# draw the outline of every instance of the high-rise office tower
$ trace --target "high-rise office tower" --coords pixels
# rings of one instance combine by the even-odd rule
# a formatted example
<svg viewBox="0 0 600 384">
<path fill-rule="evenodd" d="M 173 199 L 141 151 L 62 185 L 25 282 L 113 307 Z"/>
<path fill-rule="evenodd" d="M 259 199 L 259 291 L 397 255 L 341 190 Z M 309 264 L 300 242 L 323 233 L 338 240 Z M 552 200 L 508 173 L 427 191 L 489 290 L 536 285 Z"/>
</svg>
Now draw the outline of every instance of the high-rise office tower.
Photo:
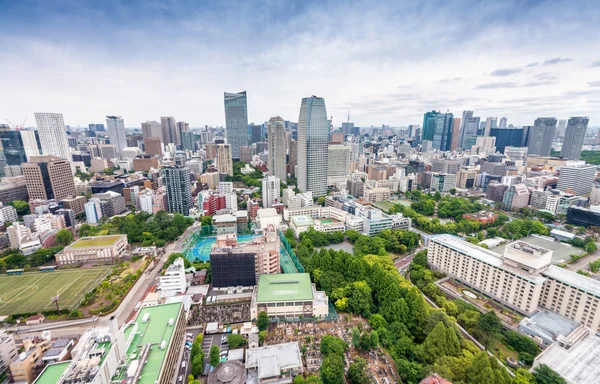
<svg viewBox="0 0 600 384">
<path fill-rule="evenodd" d="M 589 120 L 589 117 L 571 117 L 568 122 L 565 132 L 561 155 L 564 159 L 573 160 L 578 160 L 580 156 Z"/>
<path fill-rule="evenodd" d="M 179 143 L 178 132 L 176 122 L 174 117 L 170 116 L 164 116 L 160 118 L 161 120 L 161 125 L 163 141 L 165 145 L 172 143 L 176 145 Z"/>
<path fill-rule="evenodd" d="M 123 118 L 120 116 L 106 116 L 108 135 L 110 139 L 111 144 L 114 145 L 117 153 L 117 157 L 120 157 L 121 150 L 127 146 L 126 135 Z"/>
<path fill-rule="evenodd" d="M 21 164 L 25 179 L 30 200 L 41 199 L 45 200 L 54 199 L 60 200 L 69 197 L 74 197 L 76 193 L 72 170 L 69 162 L 56 156 L 32 156 L 29 162 Z"/>
<path fill-rule="evenodd" d="M 407 134 L 409 139 L 414 137 L 416 129 L 420 127 L 419 125 L 408 125 L 408 132 Z"/>
<path fill-rule="evenodd" d="M 451 145 L 453 122 L 454 117 L 452 113 L 444 113 L 433 111 L 424 114 L 423 129 L 423 135 L 422 140 L 427 140 L 432 142 L 432 148 L 439 149 L 443 151 L 447 151 L 450 150 Z"/>
<path fill-rule="evenodd" d="M 453 124 L 451 141 L 450 150 L 454 150 L 458 147 L 459 135 L 461 123 L 461 118 L 454 118 L 453 120 Z"/>
<path fill-rule="evenodd" d="M 269 174 L 275 176 L 284 182 L 286 179 L 286 161 L 285 138 L 285 125 L 284 121 L 281 117 L 277 116 L 269 119 L 268 126 L 268 166 Z"/>
<path fill-rule="evenodd" d="M 194 133 L 190 131 L 184 131 L 182 132 L 181 133 L 181 139 L 182 143 L 181 145 L 184 150 L 188 150 L 193 151 L 194 149 Z"/>
<path fill-rule="evenodd" d="M 231 144 L 216 144 L 216 163 L 219 173 L 227 174 L 233 176 L 232 150 Z"/>
<path fill-rule="evenodd" d="M 262 196 L 263 208 L 272 208 L 275 203 L 279 202 L 280 198 L 280 179 L 275 176 L 269 176 L 262 179 Z"/>
<path fill-rule="evenodd" d="M 534 123 L 534 125 L 529 130 L 529 135 L 528 154 L 530 155 L 549 156 L 552 148 L 552 143 L 555 133 L 557 123 L 557 119 L 553 117 L 549 118 L 537 118 Z"/>
<path fill-rule="evenodd" d="M 224 93 L 224 100 L 226 124 L 226 131 L 227 143 L 231 145 L 233 159 L 238 160 L 240 159 L 240 147 L 247 145 L 249 137 L 248 136 L 248 127 L 247 100 L 246 91 L 236 93 Z"/>
<path fill-rule="evenodd" d="M 567 120 L 563 119 L 562 119 L 558 121 L 558 125 L 556 135 L 558 137 L 564 137 L 566 132 Z"/>
<path fill-rule="evenodd" d="M 353 133 L 354 125 L 354 123 L 350 122 L 342 122 L 342 131 L 344 134 L 345 135 L 349 135 Z"/>
<path fill-rule="evenodd" d="M 179 121 L 181 122 L 177 122 L 177 138 L 178 142 L 175 144 L 179 145 L 183 145 L 183 132 L 189 132 L 189 124 L 185 122 Z"/>
<path fill-rule="evenodd" d="M 147 121 L 142 123 L 141 122 L 142 132 L 143 138 L 151 138 L 155 137 L 160 139 L 163 143 L 165 142 L 163 137 L 162 126 L 160 122 L 154 121 Z"/>
<path fill-rule="evenodd" d="M 35 117 L 42 150 L 43 155 L 56 156 L 62 158 L 70 162 L 72 161 L 72 156 L 69 147 L 66 132 L 66 128 L 64 124 L 63 115 L 58 113 L 34 113 Z"/>
<path fill-rule="evenodd" d="M 497 122 L 498 124 L 498 118 L 496 117 L 487 117 L 485 123 L 485 127 L 484 136 L 489 136 L 491 129 L 496 128 L 498 127 Z"/>
<path fill-rule="evenodd" d="M 157 137 L 153 137 L 151 138 L 145 138 L 144 141 L 144 145 L 145 153 L 152 155 L 162 156 L 162 145 L 161 140 Z"/>
<path fill-rule="evenodd" d="M 592 189 L 597 170 L 597 166 L 590 164 L 586 164 L 582 161 L 569 161 L 560 168 L 557 189 L 561 191 L 569 191 L 578 195 L 582 196 L 590 193 Z"/>
<path fill-rule="evenodd" d="M 499 122 L 499 124 L 498 128 L 507 128 L 507 119 L 506 117 L 502 117 Z"/>
<path fill-rule="evenodd" d="M 302 99 L 299 117 L 297 134 L 298 138 L 297 143 L 298 147 L 297 156 L 297 175 L 298 187 L 301 192 L 306 192 L 311 191 L 314 197 L 318 197 L 326 195 L 327 191 L 327 181 L 329 125 L 326 112 L 325 102 L 323 98 L 312 96 Z"/>
<path fill-rule="evenodd" d="M 252 123 L 249 126 L 249 131 L 251 142 L 252 143 L 254 143 L 259 142 L 263 140 L 263 130 L 262 125 L 259 125 Z"/>
<path fill-rule="evenodd" d="M 350 173 L 350 168 L 351 146 L 334 144 L 328 146 L 328 185 L 335 185 L 336 182 L 345 180 Z"/>
<path fill-rule="evenodd" d="M 480 117 L 472 117 L 473 111 L 463 111 L 463 118 L 461 121 L 461 127 L 459 143 L 459 147 L 463 149 L 470 149 L 476 142 L 477 134 L 480 123 Z"/>
<path fill-rule="evenodd" d="M 166 188 L 168 211 L 175 213 L 180 213 L 184 215 L 189 215 L 189 209 L 192 204 L 192 198 L 190 180 L 190 171 L 187 167 L 177 166 L 168 166 L 163 168 L 163 181 Z"/>
<path fill-rule="evenodd" d="M 523 128 L 495 128 L 490 130 L 490 137 L 496 137 L 496 150 L 503 154 L 506 147 L 520 147 L 524 146 L 523 140 L 524 130 Z"/>
<path fill-rule="evenodd" d="M 295 170 L 296 170 L 298 155 L 297 157 L 298 151 L 298 144 L 297 140 L 291 139 L 290 140 L 289 144 L 288 165 L 287 163 L 288 172 L 291 176 L 295 176 L 296 174 Z"/>
<path fill-rule="evenodd" d="M 6 165 L 20 165 L 28 161 L 31 156 L 40 156 L 40 145 L 39 138 L 36 131 L 20 131 L 0 130 L 0 157 L 3 157 L 6 161 Z"/>
</svg>

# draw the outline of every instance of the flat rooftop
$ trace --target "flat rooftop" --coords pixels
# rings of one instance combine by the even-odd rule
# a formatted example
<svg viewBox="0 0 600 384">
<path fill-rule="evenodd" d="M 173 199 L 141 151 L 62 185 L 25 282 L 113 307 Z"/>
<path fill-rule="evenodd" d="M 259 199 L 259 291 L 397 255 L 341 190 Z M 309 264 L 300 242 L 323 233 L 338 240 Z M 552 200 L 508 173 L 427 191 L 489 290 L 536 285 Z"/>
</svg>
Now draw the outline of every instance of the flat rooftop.
<svg viewBox="0 0 600 384">
<path fill-rule="evenodd" d="M 69 246 L 68 248 L 81 248 L 102 247 L 107 247 L 112 245 L 122 237 L 127 235 L 107 235 L 109 236 L 104 236 L 84 237 Z"/>
<path fill-rule="evenodd" d="M 520 322 L 519 329 L 533 336 L 538 336 L 543 339 L 545 343 L 550 344 L 554 342 L 559 335 L 567 336 L 577 328 L 579 324 L 571 320 L 556 313 L 543 310 L 541 310 L 529 318 L 525 318 Z"/>
<path fill-rule="evenodd" d="M 503 262 L 502 258 L 498 255 L 468 242 L 456 236 L 446 234 L 442 234 L 431 237 L 429 241 L 434 241 L 442 244 L 450 248 L 491 265 L 496 266 L 501 266 Z"/>
<path fill-rule="evenodd" d="M 310 226 L 315 224 L 313 220 L 310 216 L 306 215 L 300 215 L 298 216 L 293 216 L 291 219 L 296 227 Z"/>
<path fill-rule="evenodd" d="M 138 355 L 142 346 L 146 344 L 156 344 L 149 352 L 148 356 L 140 375 L 139 384 L 153 384 L 158 380 L 160 372 L 165 360 L 177 322 L 177 317 L 181 309 L 182 303 L 173 303 L 140 308 L 134 321 L 138 326 L 137 333 L 127 351 L 128 356 Z M 134 327 L 130 326 L 125 331 L 125 340 L 129 337 Z M 163 340 L 167 341 L 167 345 L 164 350 L 158 347 Z M 144 324 L 142 320 L 146 314 L 150 315 L 149 320 Z M 168 326 L 169 319 L 173 319 L 174 325 Z"/>
<path fill-rule="evenodd" d="M 70 365 L 72 361 L 68 360 L 70 361 L 66 361 L 47 365 L 42 372 L 34 382 L 34 384 L 56 384 L 60 378 Z"/>
<path fill-rule="evenodd" d="M 299 347 L 298 342 L 291 342 L 289 343 L 277 344 L 264 347 L 246 349 L 246 368 L 258 368 L 258 375 L 260 379 L 276 376 L 283 370 L 285 370 L 302 367 L 302 360 Z"/>
<path fill-rule="evenodd" d="M 536 360 L 535 365 L 542 364 L 546 364 L 564 378 L 571 384 L 585 384 L 598 382 L 598 377 L 600 377 L 600 337 L 596 336 L 591 331 L 584 338 L 576 343 L 568 350 L 564 349 L 555 343 L 540 354 Z"/>
<path fill-rule="evenodd" d="M 257 302 L 293 301 L 305 301 L 313 299 L 313 292 L 309 273 L 297 273 L 295 274 L 264 274 L 260 276 L 258 287 Z"/>
<path fill-rule="evenodd" d="M 557 266 L 552 265 L 542 272 L 543 275 L 582 290 L 594 296 L 600 297 L 600 281 L 590 278 Z"/>
<path fill-rule="evenodd" d="M 547 249 L 553 252 L 552 257 L 552 264 L 563 263 L 571 261 L 570 254 L 580 254 L 584 252 L 582 249 L 557 241 L 551 237 L 536 235 L 531 235 L 521 239 L 520 241 Z M 492 249 L 493 252 L 503 256 L 505 249 L 508 244 L 504 244 Z"/>
</svg>

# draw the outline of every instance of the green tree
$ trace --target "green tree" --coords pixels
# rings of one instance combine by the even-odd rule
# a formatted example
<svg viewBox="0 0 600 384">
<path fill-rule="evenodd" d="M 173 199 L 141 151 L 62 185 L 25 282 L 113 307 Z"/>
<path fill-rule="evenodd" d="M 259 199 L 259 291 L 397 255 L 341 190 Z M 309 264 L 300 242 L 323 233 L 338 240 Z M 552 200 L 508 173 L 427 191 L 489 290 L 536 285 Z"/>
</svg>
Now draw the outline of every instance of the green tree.
<svg viewBox="0 0 600 384">
<path fill-rule="evenodd" d="M 266 337 L 266 330 L 264 330 L 259 332 L 259 344 L 262 345 L 263 345 L 264 342 Z"/>
<path fill-rule="evenodd" d="M 439 322 L 427 336 L 423 344 L 424 350 L 429 362 L 433 362 L 440 357 L 445 356 L 457 356 L 461 351 L 461 347 L 459 339 L 455 329 L 451 326 L 447 328 L 443 322 Z"/>
<path fill-rule="evenodd" d="M 342 356 L 335 354 L 329 354 L 323 358 L 321 366 L 321 377 L 324 384 L 344 384 L 345 382 L 344 361 Z"/>
<path fill-rule="evenodd" d="M 201 376 L 204 370 L 204 352 L 200 351 L 197 355 L 192 358 L 192 374 L 196 377 Z M 218 357 L 219 359 L 218 352 L 218 346 L 217 349 L 217 366 L 218 364 Z M 211 366 L 212 364 L 212 346 L 211 348 Z"/>
<path fill-rule="evenodd" d="M 187 383 L 190 384 L 195 380 L 195 378 L 193 374 L 189 374 L 188 377 Z"/>
<path fill-rule="evenodd" d="M 212 216 L 202 216 L 201 221 L 201 225 L 204 226 L 211 226 L 212 224 Z"/>
<path fill-rule="evenodd" d="M 545 364 L 541 364 L 536 367 L 533 371 L 533 375 L 535 379 L 537 384 L 567 384 L 567 381 L 556 372 L 549 367 Z"/>
<path fill-rule="evenodd" d="M 237 334 L 229 334 L 227 337 L 228 344 L 231 349 L 236 349 L 241 347 L 246 344 L 246 340 L 241 335 Z"/>
<path fill-rule="evenodd" d="M 347 374 L 348 380 L 353 384 L 365 384 L 370 382 L 366 370 L 367 365 L 366 360 L 360 357 L 356 357 L 353 363 L 349 366 Z"/>
<path fill-rule="evenodd" d="M 57 232 L 56 237 L 56 238 L 58 245 L 66 246 L 72 243 L 73 241 L 73 236 L 72 232 L 64 228 L 62 228 Z"/>
<path fill-rule="evenodd" d="M 476 355 L 467 370 L 467 384 L 479 384 L 483 383 L 490 384 L 511 384 L 512 381 L 504 366 L 500 365 L 495 357 L 488 356 L 487 353 L 482 351 Z"/>
<path fill-rule="evenodd" d="M 192 343 L 192 345 L 190 353 L 192 359 L 196 356 L 201 352 L 201 343 L 199 343 L 196 341 Z"/>
<path fill-rule="evenodd" d="M 7 203 L 7 205 L 14 207 L 16 211 L 18 216 L 21 216 L 26 215 L 30 213 L 30 208 L 28 202 L 20 200 L 14 200 Z"/>
<path fill-rule="evenodd" d="M 360 344 L 360 335 L 361 337 L 360 331 L 357 327 L 353 327 L 352 330 L 352 340 L 351 340 L 353 348 L 358 348 Z"/>
<path fill-rule="evenodd" d="M 264 311 L 262 311 L 258 313 L 257 324 L 258 329 L 259 327 L 259 331 L 263 331 L 267 329 L 269 324 L 269 319 L 267 313 Z"/>
<path fill-rule="evenodd" d="M 486 313 L 480 316 L 477 327 L 478 329 L 478 334 L 479 338 L 484 344 L 488 344 L 497 338 L 502 329 L 502 325 L 501 321 L 493 310 L 491 310 Z"/>
<path fill-rule="evenodd" d="M 215 367 L 219 364 L 220 360 L 220 350 L 218 346 L 214 345 L 212 345 L 209 351 L 209 360 L 211 367 Z"/>
<path fill-rule="evenodd" d="M 325 197 L 322 196 L 317 199 L 317 205 L 324 206 L 325 204 Z"/>
<path fill-rule="evenodd" d="M 427 259 L 427 250 L 423 250 L 416 253 L 415 257 L 414 257 L 412 262 L 418 265 L 420 265 L 426 268 L 428 264 Z"/>
<path fill-rule="evenodd" d="M 322 355 L 327 356 L 325 355 L 335 354 L 343 356 L 345 351 L 347 350 L 348 346 L 343 340 L 334 336 L 326 335 L 322 337 L 321 342 L 320 351 Z"/>
</svg>

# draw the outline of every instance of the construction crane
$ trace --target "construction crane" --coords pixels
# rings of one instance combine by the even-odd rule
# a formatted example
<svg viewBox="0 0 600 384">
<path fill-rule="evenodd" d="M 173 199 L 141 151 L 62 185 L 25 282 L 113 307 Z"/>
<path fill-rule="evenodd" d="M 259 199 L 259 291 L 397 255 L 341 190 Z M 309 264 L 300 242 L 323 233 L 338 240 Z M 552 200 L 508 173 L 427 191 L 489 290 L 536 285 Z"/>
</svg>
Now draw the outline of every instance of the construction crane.
<svg viewBox="0 0 600 384">
<path fill-rule="evenodd" d="M 11 127 L 12 128 L 16 130 L 23 130 L 25 126 L 26 121 L 28 116 L 25 116 L 24 120 L 23 121 L 22 125 L 16 125 L 11 122 L 11 121 L 6 118 L 5 117 L 5 121 L 7 121 Z"/>
</svg>

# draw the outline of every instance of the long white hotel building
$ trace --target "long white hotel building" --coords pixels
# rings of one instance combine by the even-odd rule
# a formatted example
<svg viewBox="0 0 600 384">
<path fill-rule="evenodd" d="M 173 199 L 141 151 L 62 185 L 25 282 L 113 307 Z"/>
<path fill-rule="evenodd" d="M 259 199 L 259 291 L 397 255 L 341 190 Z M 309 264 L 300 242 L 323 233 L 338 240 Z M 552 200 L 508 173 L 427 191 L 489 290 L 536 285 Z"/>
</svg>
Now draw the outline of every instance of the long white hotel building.
<svg viewBox="0 0 600 384">
<path fill-rule="evenodd" d="M 541 308 L 557 313 L 596 331 L 600 331 L 600 314 L 598 307 L 600 300 L 600 282 L 565 269 L 551 265 L 552 251 L 520 241 L 507 245 L 503 256 L 475 245 L 455 236 L 443 234 L 429 238 L 428 261 L 431 268 L 442 272 L 520 312 L 529 316 Z"/>
</svg>

